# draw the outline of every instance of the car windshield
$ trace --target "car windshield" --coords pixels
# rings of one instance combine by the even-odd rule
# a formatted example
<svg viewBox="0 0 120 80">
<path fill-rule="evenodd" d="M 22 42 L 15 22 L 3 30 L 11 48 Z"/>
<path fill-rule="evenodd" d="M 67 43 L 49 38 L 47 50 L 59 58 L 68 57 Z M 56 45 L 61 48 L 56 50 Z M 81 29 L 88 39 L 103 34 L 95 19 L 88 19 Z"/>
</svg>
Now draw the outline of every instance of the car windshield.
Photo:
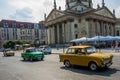
<svg viewBox="0 0 120 80">
<path fill-rule="evenodd" d="M 45 47 L 41 46 L 39 48 L 41 49 Z"/>
<path fill-rule="evenodd" d="M 48 46 L 41 46 L 38 48 L 43 49 L 43 48 L 46 49 L 51 48 Z"/>
<path fill-rule="evenodd" d="M 95 53 L 96 52 L 96 48 L 94 47 L 89 47 L 87 48 L 86 49 L 87 53 Z"/>
<path fill-rule="evenodd" d="M 35 49 L 30 49 L 26 50 L 26 52 L 37 52 L 39 50 Z"/>
<path fill-rule="evenodd" d="M 10 49 L 6 49 L 5 52 L 10 51 L 12 51 Z"/>
</svg>

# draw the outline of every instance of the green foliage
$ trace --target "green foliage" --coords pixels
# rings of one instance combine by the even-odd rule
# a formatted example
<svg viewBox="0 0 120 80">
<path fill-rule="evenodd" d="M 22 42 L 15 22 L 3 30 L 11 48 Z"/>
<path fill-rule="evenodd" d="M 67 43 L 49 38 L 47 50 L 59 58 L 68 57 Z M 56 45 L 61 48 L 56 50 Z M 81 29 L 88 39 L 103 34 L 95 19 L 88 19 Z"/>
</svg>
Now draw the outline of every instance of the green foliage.
<svg viewBox="0 0 120 80">
<path fill-rule="evenodd" d="M 23 41 L 15 40 L 13 41 L 8 41 L 3 44 L 4 49 L 5 48 L 9 48 L 14 49 L 15 47 L 15 45 L 19 45 L 28 44 L 32 45 L 34 44 L 30 41 Z"/>
</svg>

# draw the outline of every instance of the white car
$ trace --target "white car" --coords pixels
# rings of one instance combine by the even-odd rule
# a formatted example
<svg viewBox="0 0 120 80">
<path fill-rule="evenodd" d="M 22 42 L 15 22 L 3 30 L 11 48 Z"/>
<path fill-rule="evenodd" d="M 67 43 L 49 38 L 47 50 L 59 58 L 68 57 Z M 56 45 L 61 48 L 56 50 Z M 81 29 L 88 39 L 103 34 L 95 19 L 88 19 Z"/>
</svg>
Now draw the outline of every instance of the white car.
<svg viewBox="0 0 120 80">
<path fill-rule="evenodd" d="M 50 46 L 40 46 L 39 49 L 46 54 L 51 54 L 52 50 Z"/>
</svg>

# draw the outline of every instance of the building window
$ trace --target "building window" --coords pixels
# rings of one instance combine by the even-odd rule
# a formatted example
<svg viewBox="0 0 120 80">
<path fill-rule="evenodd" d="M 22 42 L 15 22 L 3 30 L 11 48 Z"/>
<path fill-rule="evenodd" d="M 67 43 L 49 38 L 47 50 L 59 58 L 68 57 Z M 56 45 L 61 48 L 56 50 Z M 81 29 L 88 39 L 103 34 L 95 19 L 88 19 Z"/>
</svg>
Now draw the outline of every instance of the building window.
<svg viewBox="0 0 120 80">
<path fill-rule="evenodd" d="M 6 22 L 4 22 L 3 25 L 4 27 L 8 27 L 8 23 Z"/>
<path fill-rule="evenodd" d="M 83 8 L 81 8 L 81 11 L 83 11 Z"/>
<path fill-rule="evenodd" d="M 32 24 L 27 24 L 27 26 L 30 30 L 32 28 Z"/>
<path fill-rule="evenodd" d="M 116 36 L 120 36 L 120 34 L 119 30 L 117 30 L 116 35 Z"/>
<path fill-rule="evenodd" d="M 75 36 L 76 40 L 78 37 L 77 33 Z"/>
<path fill-rule="evenodd" d="M 80 3 L 81 1 L 82 0 L 78 0 L 76 1 Z"/>
<path fill-rule="evenodd" d="M 19 24 L 20 28 L 24 28 L 24 24 L 20 24 L 20 26 Z"/>
<path fill-rule="evenodd" d="M 77 11 L 77 8 L 75 8 L 75 11 Z"/>
<path fill-rule="evenodd" d="M 14 21 L 12 24 L 12 27 L 16 28 L 14 27 L 16 27 L 16 23 Z"/>
<path fill-rule="evenodd" d="M 79 26 L 76 24 L 74 24 L 74 28 L 77 28 Z"/>
</svg>

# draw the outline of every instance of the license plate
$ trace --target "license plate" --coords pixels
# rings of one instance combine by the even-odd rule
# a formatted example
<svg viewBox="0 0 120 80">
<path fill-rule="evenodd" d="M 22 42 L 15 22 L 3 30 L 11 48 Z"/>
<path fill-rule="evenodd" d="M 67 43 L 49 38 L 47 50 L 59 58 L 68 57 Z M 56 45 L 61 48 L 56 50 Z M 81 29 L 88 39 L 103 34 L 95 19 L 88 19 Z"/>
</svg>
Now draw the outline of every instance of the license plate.
<svg viewBox="0 0 120 80">
<path fill-rule="evenodd" d="M 112 63 L 108 63 L 106 66 L 108 67 L 112 65 Z"/>
</svg>

